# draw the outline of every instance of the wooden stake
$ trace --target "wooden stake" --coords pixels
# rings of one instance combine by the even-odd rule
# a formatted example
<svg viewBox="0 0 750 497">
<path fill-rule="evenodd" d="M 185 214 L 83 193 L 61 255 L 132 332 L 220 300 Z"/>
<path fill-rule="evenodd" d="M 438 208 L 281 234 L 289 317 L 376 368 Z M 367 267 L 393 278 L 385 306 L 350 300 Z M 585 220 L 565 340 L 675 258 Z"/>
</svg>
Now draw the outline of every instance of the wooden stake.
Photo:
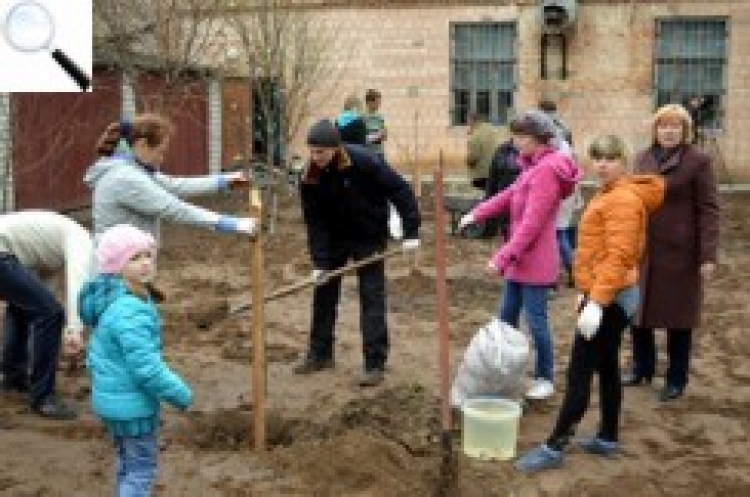
<svg viewBox="0 0 750 497">
<path fill-rule="evenodd" d="M 442 460 L 437 495 L 441 497 L 455 497 L 459 495 L 458 482 L 458 461 L 453 449 L 451 432 L 452 424 L 451 418 L 449 377 L 450 373 L 449 350 L 449 326 L 446 268 L 447 262 L 445 232 L 445 214 L 443 198 L 443 155 L 441 149 L 438 167 L 433 173 L 434 201 L 436 290 L 437 290 L 437 311 L 439 346 L 439 361 L 441 409 L 441 425 L 442 431 L 441 438 Z"/>
<path fill-rule="evenodd" d="M 421 165 L 418 161 L 417 163 L 415 163 L 413 183 L 413 187 L 414 193 L 418 200 L 421 200 L 422 181 L 421 180 L 422 169 Z"/>
<path fill-rule="evenodd" d="M 262 220 L 263 220 L 263 208 L 260 190 L 256 187 L 252 187 L 249 193 L 249 204 L 250 216 L 256 218 L 259 224 L 256 236 L 251 240 L 251 298 L 254 311 L 251 316 L 252 328 L 253 361 L 252 366 L 252 381 L 254 436 L 254 447 L 256 451 L 266 450 L 266 388 L 267 372 L 266 363 L 264 309 L 264 297 L 265 293 L 263 277 L 264 273 Z"/>
<path fill-rule="evenodd" d="M 439 346 L 440 383 L 441 401 L 441 414 L 442 428 L 449 431 L 451 427 L 451 413 L 449 405 L 449 376 L 450 372 L 449 353 L 449 325 L 446 268 L 445 213 L 443 202 L 443 167 L 441 150 L 438 168 L 434 173 L 434 207 L 435 239 L 437 307 Z"/>
<path fill-rule="evenodd" d="M 413 189 L 417 202 L 417 206 L 421 208 L 421 203 L 422 183 L 421 179 L 422 169 L 420 162 L 415 162 L 414 176 L 413 181 Z M 413 258 L 413 270 L 419 270 L 420 262 L 420 250 L 415 250 Z"/>
</svg>

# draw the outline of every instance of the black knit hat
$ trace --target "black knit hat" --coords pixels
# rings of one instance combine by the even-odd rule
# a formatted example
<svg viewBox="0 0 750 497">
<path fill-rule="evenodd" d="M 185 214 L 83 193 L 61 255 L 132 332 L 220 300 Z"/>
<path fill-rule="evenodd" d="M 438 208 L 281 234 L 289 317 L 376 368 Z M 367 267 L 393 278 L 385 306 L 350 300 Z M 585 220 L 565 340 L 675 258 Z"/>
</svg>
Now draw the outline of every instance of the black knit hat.
<svg viewBox="0 0 750 497">
<path fill-rule="evenodd" d="M 310 146 L 314 146 L 328 148 L 335 148 L 339 147 L 341 143 L 341 139 L 338 131 L 334 124 L 328 119 L 322 119 L 310 127 L 307 138 L 307 144 Z"/>
</svg>

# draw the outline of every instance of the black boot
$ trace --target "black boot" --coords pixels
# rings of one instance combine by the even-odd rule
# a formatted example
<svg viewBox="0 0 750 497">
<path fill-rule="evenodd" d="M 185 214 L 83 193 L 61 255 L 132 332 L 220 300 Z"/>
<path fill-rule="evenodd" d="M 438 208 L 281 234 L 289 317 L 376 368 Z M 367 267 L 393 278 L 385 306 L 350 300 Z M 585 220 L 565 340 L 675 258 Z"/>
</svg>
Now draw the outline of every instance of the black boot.
<svg viewBox="0 0 750 497">
<path fill-rule="evenodd" d="M 634 371 L 630 371 L 622 375 L 621 382 L 623 386 L 638 386 L 642 384 L 650 384 L 652 381 L 652 375 L 643 375 Z"/>
<path fill-rule="evenodd" d="M 677 399 L 682 396 L 684 392 L 684 388 L 673 385 L 668 385 L 667 383 L 659 395 L 659 400 L 662 402 L 666 402 Z"/>
<path fill-rule="evenodd" d="M 293 368 L 294 374 L 303 375 L 311 374 L 326 369 L 333 369 L 335 365 L 333 357 L 325 358 L 319 358 L 308 353 L 304 358 L 299 361 Z"/>
</svg>

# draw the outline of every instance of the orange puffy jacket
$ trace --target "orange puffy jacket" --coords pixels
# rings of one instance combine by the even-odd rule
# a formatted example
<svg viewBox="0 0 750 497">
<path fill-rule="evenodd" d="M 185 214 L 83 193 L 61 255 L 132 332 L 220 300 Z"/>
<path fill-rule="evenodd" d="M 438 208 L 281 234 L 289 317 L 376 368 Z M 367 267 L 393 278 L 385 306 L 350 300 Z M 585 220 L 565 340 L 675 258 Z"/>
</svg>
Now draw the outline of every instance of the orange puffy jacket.
<svg viewBox="0 0 750 497">
<path fill-rule="evenodd" d="M 604 307 L 609 305 L 619 291 L 635 284 L 638 279 L 638 269 L 644 250 L 648 215 L 660 207 L 665 196 L 665 182 L 661 177 L 654 175 L 629 175 L 603 187 L 590 201 L 581 218 L 578 229 L 578 240 L 574 262 L 574 277 L 576 289 Z"/>
</svg>

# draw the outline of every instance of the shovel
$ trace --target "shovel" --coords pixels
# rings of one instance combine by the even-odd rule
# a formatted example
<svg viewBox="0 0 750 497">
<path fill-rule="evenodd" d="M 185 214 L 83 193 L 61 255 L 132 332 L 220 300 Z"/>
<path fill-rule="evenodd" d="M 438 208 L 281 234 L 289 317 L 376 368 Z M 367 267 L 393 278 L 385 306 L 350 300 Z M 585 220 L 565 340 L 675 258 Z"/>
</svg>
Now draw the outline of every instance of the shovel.
<svg viewBox="0 0 750 497">
<path fill-rule="evenodd" d="M 315 286 L 320 286 L 335 278 L 345 275 L 370 264 L 381 261 L 404 252 L 403 248 L 399 246 L 377 253 L 365 258 L 351 263 L 335 270 L 326 273 L 320 278 L 315 279 L 311 276 L 292 284 L 277 289 L 265 296 L 264 301 L 269 302 L 298 292 L 304 289 Z M 245 312 L 251 309 L 251 303 L 244 303 L 228 310 L 227 317 Z"/>
</svg>

